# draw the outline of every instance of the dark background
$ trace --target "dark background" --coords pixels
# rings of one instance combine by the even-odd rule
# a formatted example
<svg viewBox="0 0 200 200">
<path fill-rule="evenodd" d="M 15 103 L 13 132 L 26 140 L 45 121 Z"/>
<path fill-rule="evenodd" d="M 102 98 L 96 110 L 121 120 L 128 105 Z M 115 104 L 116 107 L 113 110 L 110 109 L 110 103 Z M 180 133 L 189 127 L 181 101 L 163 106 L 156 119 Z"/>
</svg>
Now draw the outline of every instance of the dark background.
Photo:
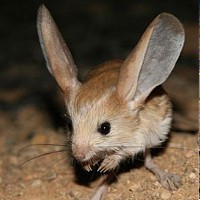
<svg viewBox="0 0 200 200">
<path fill-rule="evenodd" d="M 1 110 L 14 112 L 25 104 L 31 104 L 50 107 L 53 112 L 60 112 L 58 108 L 53 109 L 54 103 L 55 92 L 57 92 L 57 87 L 54 81 L 47 71 L 40 47 L 36 27 L 36 18 L 39 5 L 43 3 L 48 7 L 63 35 L 71 51 L 75 61 L 80 70 L 80 75 L 83 75 L 90 68 L 107 60 L 114 59 L 124 59 L 135 45 L 140 36 L 147 26 L 155 16 L 162 12 L 168 12 L 173 14 L 179 18 L 183 23 L 186 30 L 186 44 L 179 62 L 190 66 L 191 70 L 197 69 L 198 47 L 197 37 L 198 17 L 198 6 L 196 1 L 186 0 L 175 0 L 162 1 L 158 0 L 144 1 L 143 0 L 137 1 L 130 0 L 124 1 L 116 0 L 111 1 L 103 0 L 93 0 L 79 1 L 75 0 L 59 1 L 33 1 L 27 0 L 15 1 L 1 0 L 0 5 L 0 108 Z M 189 74 L 185 72 L 185 77 Z M 198 73 L 195 79 L 197 80 Z"/>
<path fill-rule="evenodd" d="M 0 64 L 3 65 L 13 63 L 18 63 L 33 62 L 40 65 L 42 64 L 42 58 L 38 41 L 36 27 L 36 21 L 37 9 L 42 2 L 48 7 L 56 21 L 71 50 L 78 65 L 85 64 L 93 65 L 98 64 L 107 59 L 120 58 L 124 58 L 133 47 L 141 34 L 151 20 L 158 14 L 162 12 L 168 12 L 173 14 L 179 18 L 184 23 L 198 23 L 198 6 L 196 1 L 187 0 L 183 1 L 177 0 L 162 1 L 157 0 L 145 1 L 119 1 L 93 0 L 79 1 L 75 0 L 57 1 L 22 1 L 13 1 L 1 0 L 0 5 L 0 53 Z"/>
</svg>

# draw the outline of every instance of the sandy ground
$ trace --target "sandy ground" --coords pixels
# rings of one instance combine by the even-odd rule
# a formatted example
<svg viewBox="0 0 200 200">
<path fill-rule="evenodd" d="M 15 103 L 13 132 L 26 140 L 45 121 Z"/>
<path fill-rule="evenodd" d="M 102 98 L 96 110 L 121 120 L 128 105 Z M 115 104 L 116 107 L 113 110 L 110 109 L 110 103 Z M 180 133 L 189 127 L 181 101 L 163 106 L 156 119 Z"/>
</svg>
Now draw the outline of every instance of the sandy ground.
<svg viewBox="0 0 200 200">
<path fill-rule="evenodd" d="M 37 134 L 31 140 L 15 145 L 11 144 L 11 139 L 6 135 L 1 136 L 0 167 L 0 200 L 43 200 L 47 199 L 56 200 L 69 200 L 88 199 L 102 181 L 103 175 L 97 180 L 90 182 L 94 177 L 93 173 L 86 173 L 77 168 L 76 172 L 63 153 L 49 155 L 29 162 L 21 167 L 17 167 L 23 161 L 40 154 L 61 149 L 58 147 L 49 147 L 44 146 L 34 147 L 29 147 L 25 149 L 20 149 L 28 144 L 49 143 L 63 144 L 61 140 L 62 136 L 50 129 L 41 127 L 41 129 L 37 130 Z M 177 174 L 181 177 L 182 185 L 177 191 L 171 192 L 163 188 L 156 179 L 155 176 L 145 169 L 142 162 L 142 158 L 136 160 L 137 166 L 131 165 L 129 169 L 117 176 L 117 181 L 110 186 L 106 199 L 111 200 L 130 199 L 145 200 L 150 199 L 154 200 L 159 199 L 190 200 L 194 200 L 198 199 L 198 159 L 197 134 L 175 133 L 172 132 L 170 140 L 165 150 L 155 157 L 155 162 L 167 171 Z M 7 126 L 4 131 L 8 131 L 8 134 L 16 134 L 21 131 L 15 127 L 7 117 Z M 31 108 L 27 108 L 26 115 L 31 112 Z M 78 176 L 81 180 L 77 180 Z"/>
<path fill-rule="evenodd" d="M 97 175 L 93 173 L 86 173 L 80 168 L 75 168 L 70 163 L 64 152 L 60 153 L 55 153 L 30 161 L 19 167 L 20 164 L 31 158 L 44 153 L 62 149 L 62 147 L 50 146 L 30 146 L 24 149 L 27 145 L 38 144 L 64 144 L 66 138 L 62 126 L 55 127 L 49 111 L 47 108 L 41 106 L 41 101 L 38 105 L 36 101 L 29 101 L 23 103 L 18 99 L 24 99 L 25 88 L 20 89 L 14 93 L 8 91 L 0 96 L 2 100 L 6 98 L 9 103 L 19 102 L 13 105 L 18 109 L 2 110 L 0 112 L 0 174 L 0 200 L 44 200 L 48 199 L 55 200 L 68 200 L 89 199 L 103 179 L 105 175 Z M 165 147 L 155 151 L 155 162 L 167 171 L 177 174 L 181 177 L 182 185 L 177 191 L 171 192 L 163 188 L 156 179 L 154 175 L 145 169 L 143 165 L 143 158 L 137 158 L 134 163 L 127 163 L 117 177 L 117 181 L 110 185 L 106 199 L 111 200 L 130 199 L 141 200 L 150 199 L 154 200 L 158 199 L 187 200 L 194 200 L 198 199 L 198 146 L 196 130 L 197 130 L 197 88 L 195 76 L 195 71 L 187 67 L 183 68 L 177 67 L 167 84 L 164 86 L 168 89 L 173 88 L 171 92 L 172 100 L 175 104 L 175 110 L 180 110 L 178 117 L 173 123 L 173 129 L 176 130 L 171 132 L 169 141 Z M 185 77 L 181 74 L 186 72 L 190 69 L 190 76 Z M 180 93 L 180 89 L 188 91 Z M 58 100 L 54 105 L 60 104 Z"/>
</svg>

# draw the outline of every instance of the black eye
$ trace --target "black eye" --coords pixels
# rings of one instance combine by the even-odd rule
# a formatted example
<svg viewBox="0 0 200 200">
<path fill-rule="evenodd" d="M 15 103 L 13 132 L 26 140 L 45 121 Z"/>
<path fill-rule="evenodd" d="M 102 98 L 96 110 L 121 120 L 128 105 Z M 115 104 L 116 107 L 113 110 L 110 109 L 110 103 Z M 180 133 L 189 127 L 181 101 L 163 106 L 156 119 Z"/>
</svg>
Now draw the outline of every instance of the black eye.
<svg viewBox="0 0 200 200">
<path fill-rule="evenodd" d="M 102 123 L 98 129 L 98 132 L 104 135 L 106 135 L 110 133 L 111 127 L 111 126 L 109 122 L 106 122 Z"/>
</svg>

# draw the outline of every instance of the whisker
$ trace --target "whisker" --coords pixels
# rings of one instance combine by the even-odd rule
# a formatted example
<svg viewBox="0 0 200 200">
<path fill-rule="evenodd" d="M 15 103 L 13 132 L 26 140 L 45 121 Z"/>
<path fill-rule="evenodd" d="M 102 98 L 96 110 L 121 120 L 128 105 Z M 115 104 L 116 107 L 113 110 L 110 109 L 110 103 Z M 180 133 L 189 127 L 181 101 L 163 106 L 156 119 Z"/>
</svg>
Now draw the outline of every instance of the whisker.
<svg viewBox="0 0 200 200">
<path fill-rule="evenodd" d="M 23 151 L 23 150 L 33 146 L 61 146 L 62 147 L 67 145 L 63 144 L 58 144 L 46 143 L 43 143 L 39 144 L 31 144 L 21 148 L 19 151 L 19 152 Z"/>
<path fill-rule="evenodd" d="M 65 155 L 66 156 L 63 156 L 52 161 L 53 162 L 49 164 L 46 168 L 52 167 L 52 166 L 65 158 L 69 157 Z"/>
<path fill-rule="evenodd" d="M 31 158 L 19 164 L 18 167 L 20 167 L 27 163 L 28 162 L 41 157 L 44 156 L 56 153 L 58 153 L 66 151 L 65 149 L 61 149 L 63 150 L 53 151 L 41 154 L 37 156 Z"/>
</svg>

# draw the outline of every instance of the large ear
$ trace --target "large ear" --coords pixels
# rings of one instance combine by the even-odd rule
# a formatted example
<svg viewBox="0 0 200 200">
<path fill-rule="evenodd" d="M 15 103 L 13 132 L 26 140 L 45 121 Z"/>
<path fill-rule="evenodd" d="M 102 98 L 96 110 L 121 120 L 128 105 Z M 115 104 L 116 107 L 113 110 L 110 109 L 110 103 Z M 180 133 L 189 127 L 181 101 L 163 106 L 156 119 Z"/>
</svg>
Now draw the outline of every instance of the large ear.
<svg viewBox="0 0 200 200">
<path fill-rule="evenodd" d="M 76 87 L 80 85 L 80 84 L 77 78 L 77 69 L 75 65 L 71 54 L 54 21 L 52 17 L 47 8 L 43 5 L 41 5 L 38 11 L 37 24 L 38 31 L 40 43 L 43 51 L 49 72 L 54 76 L 58 84 L 63 92 L 70 91 L 72 91 Z"/>
<path fill-rule="evenodd" d="M 162 84 L 168 77 L 173 69 L 182 49 L 184 41 L 184 30 L 181 24 L 176 17 L 170 14 L 162 13 L 156 17 L 146 30 L 142 36 L 135 48 L 121 66 L 121 70 L 117 86 L 117 92 L 119 96 L 128 101 L 133 100 L 137 100 L 144 101 L 155 87 Z"/>
</svg>

